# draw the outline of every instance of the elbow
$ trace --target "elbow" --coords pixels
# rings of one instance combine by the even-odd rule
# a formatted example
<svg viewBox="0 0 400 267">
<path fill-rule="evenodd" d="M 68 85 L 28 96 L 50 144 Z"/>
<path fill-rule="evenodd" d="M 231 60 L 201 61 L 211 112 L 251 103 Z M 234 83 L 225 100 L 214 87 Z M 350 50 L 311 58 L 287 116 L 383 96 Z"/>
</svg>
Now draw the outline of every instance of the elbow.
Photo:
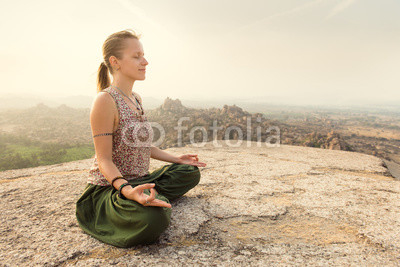
<svg viewBox="0 0 400 267">
<path fill-rule="evenodd" d="M 100 167 L 106 165 L 108 165 L 114 162 L 113 161 L 111 158 L 105 157 L 98 157 L 97 159 L 99 166 Z"/>
</svg>

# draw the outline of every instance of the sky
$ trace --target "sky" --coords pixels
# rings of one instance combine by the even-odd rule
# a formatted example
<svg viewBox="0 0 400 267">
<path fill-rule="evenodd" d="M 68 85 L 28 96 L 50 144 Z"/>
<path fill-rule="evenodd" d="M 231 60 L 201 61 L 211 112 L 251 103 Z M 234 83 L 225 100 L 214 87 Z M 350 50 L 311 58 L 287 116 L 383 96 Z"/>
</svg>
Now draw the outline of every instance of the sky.
<svg viewBox="0 0 400 267">
<path fill-rule="evenodd" d="M 400 81 L 397 74 L 400 67 L 400 0 L 241 0 L 106 0 L 68 1 L 48 0 L 22 1 L 18 0 L 8 1 L 0 0 L 2 8 L 0 12 L 0 77 L 3 85 L 0 90 L 0 96 L 16 95 L 27 96 L 95 96 L 97 70 L 102 59 L 101 45 L 110 34 L 125 29 L 133 29 L 142 35 L 141 41 L 148 63 L 145 80 L 135 82 L 133 90 L 144 97 L 210 100 L 238 99 L 258 102 L 312 104 L 357 103 L 400 103 Z"/>
</svg>

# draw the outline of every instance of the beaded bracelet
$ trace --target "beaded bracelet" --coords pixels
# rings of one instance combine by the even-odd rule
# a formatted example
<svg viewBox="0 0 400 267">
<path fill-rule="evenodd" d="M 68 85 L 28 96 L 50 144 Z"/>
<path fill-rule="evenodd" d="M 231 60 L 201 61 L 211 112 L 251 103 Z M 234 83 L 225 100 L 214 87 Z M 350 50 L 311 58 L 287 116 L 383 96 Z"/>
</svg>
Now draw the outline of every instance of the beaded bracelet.
<svg viewBox="0 0 400 267">
<path fill-rule="evenodd" d="M 121 192 L 122 188 L 127 185 L 131 185 L 127 182 L 125 183 L 123 183 L 120 187 L 118 191 L 119 191 L 119 197 L 123 198 L 123 196 Z"/>
<path fill-rule="evenodd" d="M 123 178 L 121 179 L 125 179 L 124 178 L 123 176 L 118 176 L 112 179 L 114 180 L 111 181 L 111 185 L 113 188 L 113 184 L 115 180 Z"/>
</svg>

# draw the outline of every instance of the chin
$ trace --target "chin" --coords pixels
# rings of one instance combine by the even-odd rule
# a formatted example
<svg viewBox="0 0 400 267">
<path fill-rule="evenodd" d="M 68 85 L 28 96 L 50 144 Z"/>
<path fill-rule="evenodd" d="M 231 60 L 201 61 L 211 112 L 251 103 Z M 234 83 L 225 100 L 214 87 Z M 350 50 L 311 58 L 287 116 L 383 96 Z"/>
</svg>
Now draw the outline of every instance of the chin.
<svg viewBox="0 0 400 267">
<path fill-rule="evenodd" d="M 131 79 L 136 80 L 144 80 L 146 78 L 143 74 L 143 77 L 142 75 L 140 76 L 135 76 Z"/>
</svg>

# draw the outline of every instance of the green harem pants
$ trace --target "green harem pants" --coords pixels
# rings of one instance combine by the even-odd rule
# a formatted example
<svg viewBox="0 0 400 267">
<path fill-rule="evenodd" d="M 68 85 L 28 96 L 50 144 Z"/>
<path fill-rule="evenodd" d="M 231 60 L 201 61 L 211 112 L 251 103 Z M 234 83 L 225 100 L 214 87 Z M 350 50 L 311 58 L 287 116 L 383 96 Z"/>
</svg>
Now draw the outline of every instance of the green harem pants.
<svg viewBox="0 0 400 267">
<path fill-rule="evenodd" d="M 123 197 L 119 197 L 118 192 L 114 187 L 96 185 L 88 183 L 85 188 L 84 191 L 76 203 L 76 217 L 79 225 L 82 230 L 101 241 L 119 247 L 129 247 L 140 244 L 150 244 L 158 240 L 159 235 L 169 226 L 171 215 L 171 208 L 154 206 L 144 206 L 137 202 Z M 200 172 L 198 167 L 193 165 L 172 163 L 161 167 L 140 178 L 127 181 L 133 186 L 146 183 L 155 183 L 155 188 L 157 191 L 156 198 L 164 201 L 168 203 L 180 197 L 198 184 L 200 180 Z M 144 193 L 150 196 L 150 190 L 145 188 Z"/>
</svg>

